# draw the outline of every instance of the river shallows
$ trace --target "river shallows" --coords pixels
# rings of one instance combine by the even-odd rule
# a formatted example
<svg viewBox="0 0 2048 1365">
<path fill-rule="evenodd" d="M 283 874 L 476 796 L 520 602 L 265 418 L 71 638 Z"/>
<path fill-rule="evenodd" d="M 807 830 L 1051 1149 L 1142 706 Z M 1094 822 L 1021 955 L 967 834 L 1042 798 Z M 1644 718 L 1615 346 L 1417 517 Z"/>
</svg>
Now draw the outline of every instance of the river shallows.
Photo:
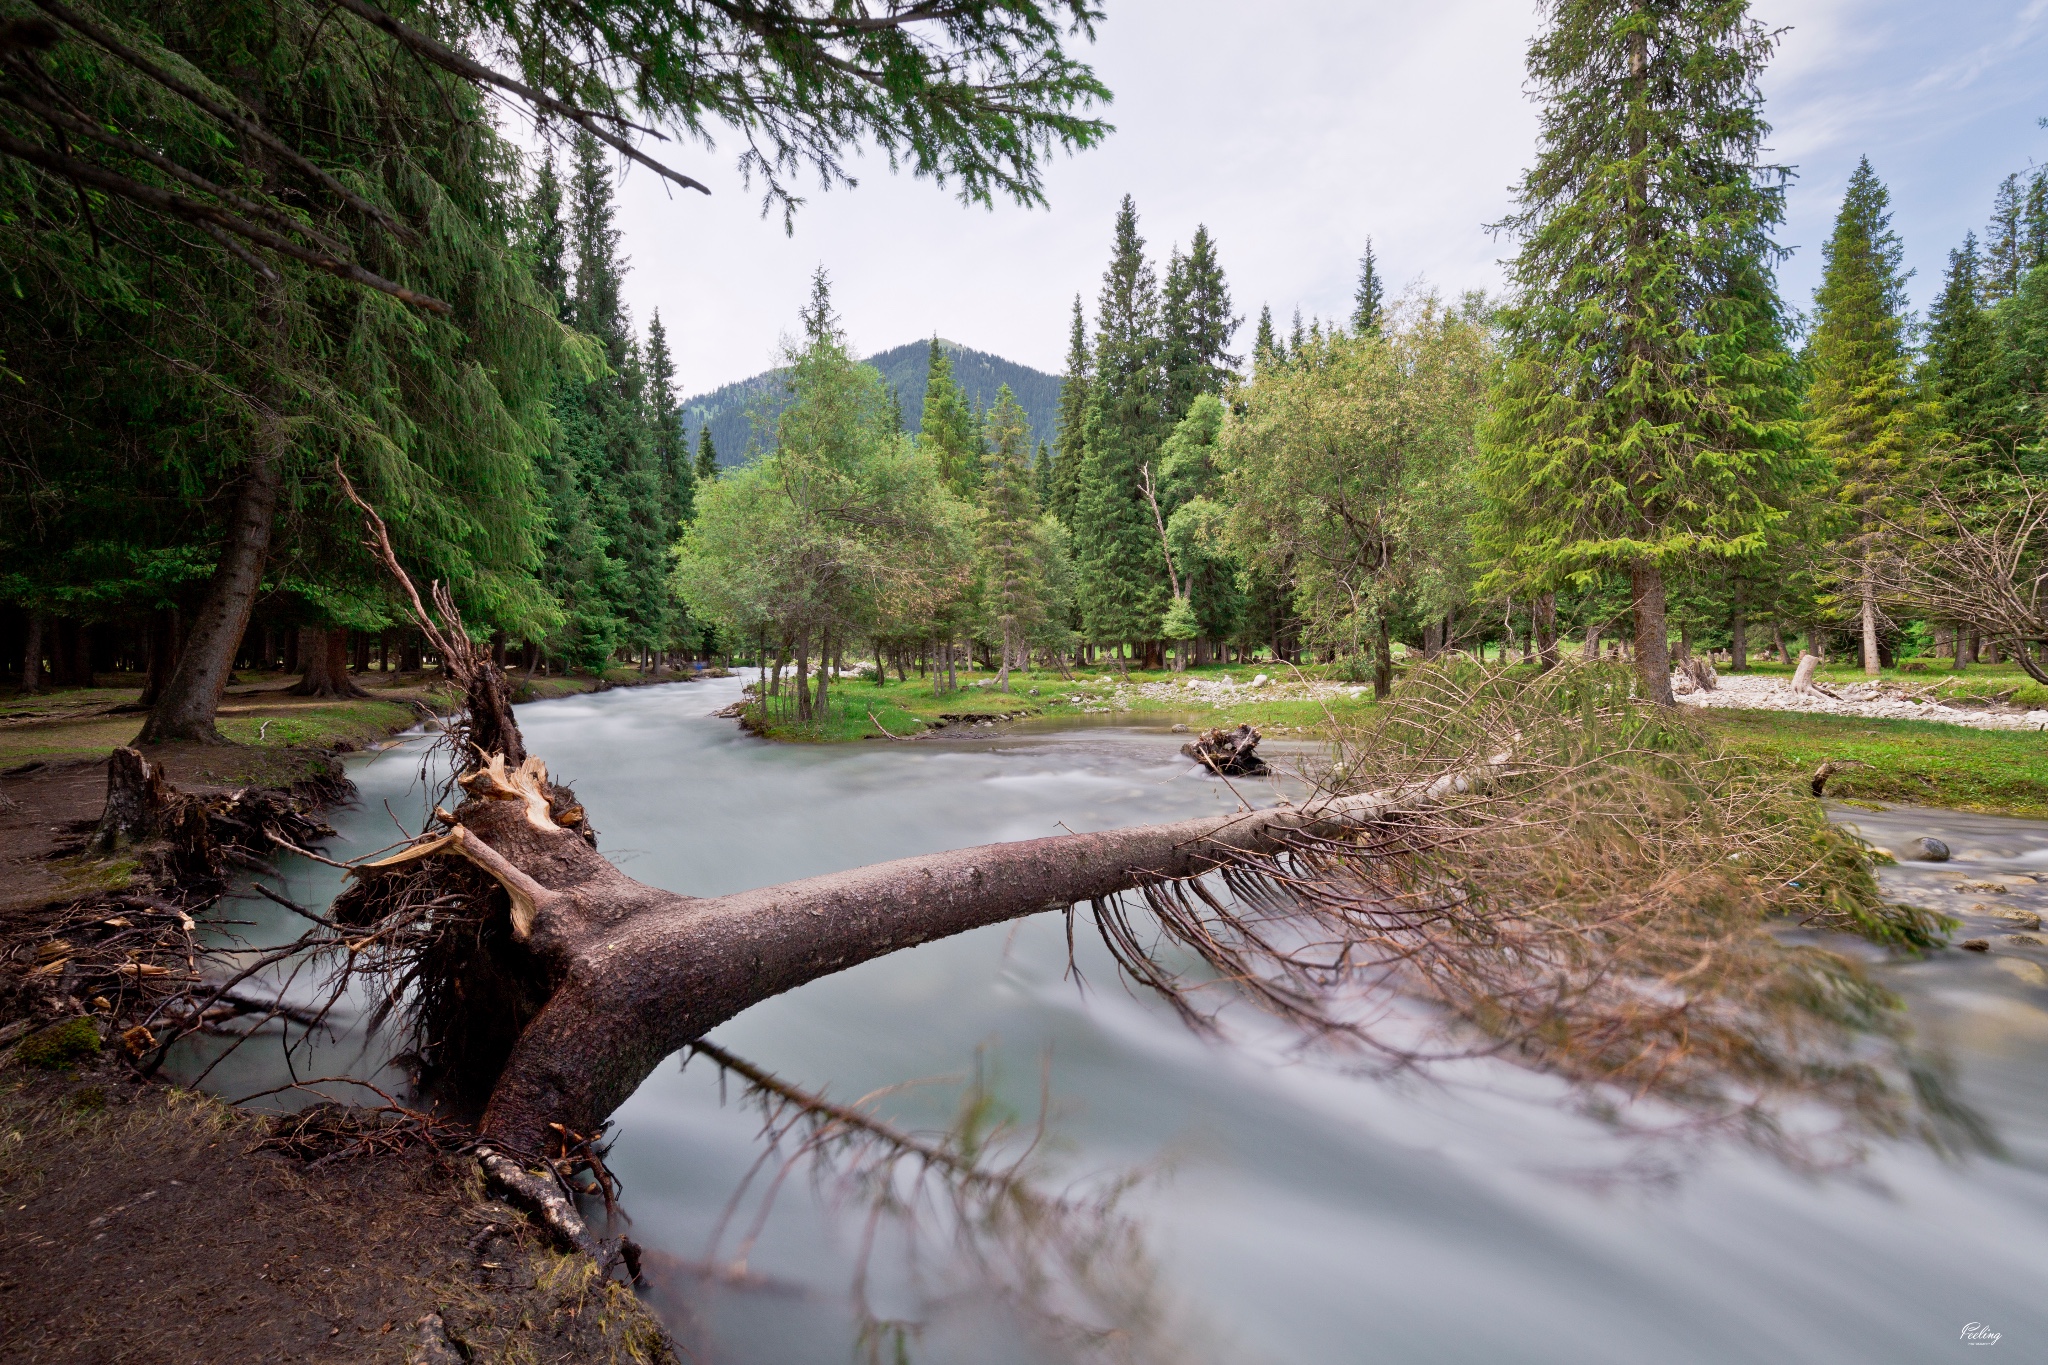
<svg viewBox="0 0 2048 1365">
<path fill-rule="evenodd" d="M 1131 1195 L 1188 1358 L 1254 1362 L 1921 1362 L 1962 1350 L 1970 1323 L 2003 1334 L 1997 1348 L 2025 1360 L 2048 1357 L 2048 990 L 1998 956 L 1954 953 L 1885 972 L 1959 1066 L 1964 1095 L 1995 1124 L 2010 1156 L 1946 1163 L 1923 1149 L 1893 1146 L 1841 1176 L 1799 1177 L 1742 1150 L 1646 1153 L 1674 1178 L 1640 1179 L 1621 1163 L 1645 1155 L 1557 1107 L 1551 1085 L 1502 1065 L 1467 1066 L 1433 1081 L 1364 1079 L 1259 1048 L 1220 1048 L 1190 1037 L 1167 1011 L 1127 993 L 1084 939 L 1085 996 L 1066 978 L 1063 925 L 1045 916 L 892 955 L 765 1003 L 716 1032 L 718 1042 L 794 1081 L 848 1100 L 885 1085 L 970 1071 L 982 1047 L 1012 1107 L 1035 1114 L 1040 1058 L 1049 1054 L 1058 1171 L 1079 1175 L 1150 1165 L 1161 1173 Z M 737 693 L 733 680 L 577 697 L 520 709 L 530 748 L 577 788 L 611 855 L 643 881 L 712 894 L 930 850 L 1228 810 L 1221 785 L 1189 777 L 1167 732 L 1106 728 L 910 745 L 768 746 L 707 715 Z M 747 1263 L 764 1287 L 737 1291 L 671 1275 L 660 1299 L 703 1359 L 764 1365 L 853 1358 L 847 1288 L 860 1231 L 794 1177 Z M 623 1176 L 636 1239 L 679 1260 L 696 1260 L 734 1185 L 758 1155 L 755 1115 L 721 1099 L 711 1068 L 668 1063 L 619 1111 L 612 1165 Z M 2048 824 L 1890 811 L 1865 814 L 1874 843 L 1928 832 L 1956 846 L 1958 861 L 1896 875 L 1963 882 L 1977 872 L 2048 865 Z M 387 842 L 421 813 L 414 752 L 398 748 L 352 766 L 364 801 L 336 818 L 350 857 Z M 958 1364 L 1062 1359 L 971 1296 L 936 1318 L 912 1358 Z M 209 1084 L 232 1096 L 283 1079 L 268 1046 L 217 1070 Z M 913 1125 L 943 1122 L 953 1089 L 909 1090 L 888 1111 Z M 917 1304 L 901 1273 L 882 1266 L 873 1289 L 878 1312 L 910 1314 Z M 332 894 L 327 869 L 291 868 L 295 895 Z"/>
</svg>

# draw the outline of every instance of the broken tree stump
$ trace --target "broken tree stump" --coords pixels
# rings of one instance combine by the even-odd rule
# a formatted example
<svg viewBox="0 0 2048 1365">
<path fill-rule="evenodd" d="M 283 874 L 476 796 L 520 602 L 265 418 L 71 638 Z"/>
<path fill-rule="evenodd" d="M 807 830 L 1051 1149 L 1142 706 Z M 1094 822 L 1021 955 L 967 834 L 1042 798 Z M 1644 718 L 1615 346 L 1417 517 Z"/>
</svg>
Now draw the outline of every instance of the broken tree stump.
<svg viewBox="0 0 2048 1365">
<path fill-rule="evenodd" d="M 1183 754 L 1220 776 L 1256 776 L 1266 774 L 1269 770 L 1256 751 L 1261 738 L 1260 733 L 1248 724 L 1242 724 L 1234 729 L 1220 728 L 1205 732 L 1180 748 Z"/>
</svg>

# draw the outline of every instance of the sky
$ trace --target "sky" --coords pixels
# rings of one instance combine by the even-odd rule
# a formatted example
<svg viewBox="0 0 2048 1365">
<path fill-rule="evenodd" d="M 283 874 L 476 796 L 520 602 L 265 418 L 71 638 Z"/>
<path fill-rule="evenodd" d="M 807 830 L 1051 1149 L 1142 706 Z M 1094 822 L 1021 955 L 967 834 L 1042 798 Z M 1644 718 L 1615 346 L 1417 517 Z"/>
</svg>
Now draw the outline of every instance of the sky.
<svg viewBox="0 0 2048 1365">
<path fill-rule="evenodd" d="M 1261 303 L 1284 329 L 1294 310 L 1331 319 L 1348 315 L 1358 256 L 1370 235 L 1385 275 L 1398 288 L 1497 289 L 1510 243 L 1485 231 L 1510 208 L 1511 187 L 1534 154 L 1535 111 L 1523 93 L 1525 49 L 1539 22 L 1535 0 L 1103 0 L 1109 16 L 1085 56 L 1116 96 L 1104 114 L 1117 128 L 1100 148 L 1053 161 L 1044 177 L 1049 209 L 967 207 L 928 181 L 893 175 L 879 156 L 852 162 L 859 187 L 808 194 L 790 237 L 734 170 L 738 141 L 657 152 L 709 184 L 714 193 L 672 192 L 637 168 L 619 186 L 629 305 L 639 326 L 658 308 L 677 352 L 679 390 L 692 395 L 769 368 L 795 323 L 813 269 L 824 266 L 854 347 L 866 354 L 933 334 L 1055 373 L 1063 367 L 1073 296 L 1093 309 L 1121 196 L 1133 195 L 1149 250 L 1159 261 L 1206 223 L 1245 321 L 1234 348 L 1246 351 Z M 1987 219 L 1997 181 L 2048 156 L 2048 0 L 1755 0 L 1757 18 L 1786 32 L 1763 84 L 1773 160 L 1796 168 L 1781 244 L 1795 249 L 1779 276 L 1788 303 L 1806 308 L 1820 276 L 1820 252 L 1848 176 L 1864 154 L 1889 186 L 1919 309 L 1937 292 L 1947 252 Z"/>
</svg>

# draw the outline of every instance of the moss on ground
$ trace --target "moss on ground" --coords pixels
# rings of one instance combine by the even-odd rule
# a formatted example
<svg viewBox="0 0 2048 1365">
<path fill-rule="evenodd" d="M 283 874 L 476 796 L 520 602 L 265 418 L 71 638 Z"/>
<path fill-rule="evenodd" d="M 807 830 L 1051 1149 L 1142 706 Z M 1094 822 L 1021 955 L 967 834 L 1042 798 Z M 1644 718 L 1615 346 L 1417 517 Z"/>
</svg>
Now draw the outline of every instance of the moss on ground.
<svg viewBox="0 0 2048 1365">
<path fill-rule="evenodd" d="M 28 1034 L 15 1046 L 14 1059 L 25 1066 L 44 1071 L 66 1070 L 97 1057 L 103 1049 L 98 1029 L 89 1018 L 79 1017 L 60 1022 Z"/>
</svg>

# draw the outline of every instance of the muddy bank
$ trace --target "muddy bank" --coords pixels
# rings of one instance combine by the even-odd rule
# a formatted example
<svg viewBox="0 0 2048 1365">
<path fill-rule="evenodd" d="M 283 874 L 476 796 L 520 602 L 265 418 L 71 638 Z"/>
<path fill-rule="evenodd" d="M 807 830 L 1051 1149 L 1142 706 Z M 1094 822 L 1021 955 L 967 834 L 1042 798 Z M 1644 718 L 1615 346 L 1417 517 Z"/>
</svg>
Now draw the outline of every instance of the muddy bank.
<svg viewBox="0 0 2048 1365">
<path fill-rule="evenodd" d="M 459 1129 L 442 1125 L 433 1144 L 384 1133 L 370 1142 L 325 1135 L 275 1151 L 273 1123 L 154 1079 L 167 1047 L 185 1030 L 245 1027 L 267 1004 L 251 990 L 223 996 L 195 935 L 239 868 L 264 867 L 282 842 L 309 846 L 328 833 L 321 812 L 355 796 L 336 755 L 411 727 L 425 710 L 372 702 L 326 745 L 159 746 L 146 755 L 165 777 L 166 817 L 120 848 L 97 847 L 110 770 L 104 756 L 33 757 L 0 770 L 0 1207 L 0 1356 L 35 1360 L 458 1359 L 673 1360 L 664 1332 L 625 1284 L 604 1277 L 589 1257 L 557 1255 L 511 1208 L 488 1199 Z M 575 692 L 677 679 L 586 680 Z M 78 708 L 58 708 L 51 721 L 76 730 Z"/>
</svg>

